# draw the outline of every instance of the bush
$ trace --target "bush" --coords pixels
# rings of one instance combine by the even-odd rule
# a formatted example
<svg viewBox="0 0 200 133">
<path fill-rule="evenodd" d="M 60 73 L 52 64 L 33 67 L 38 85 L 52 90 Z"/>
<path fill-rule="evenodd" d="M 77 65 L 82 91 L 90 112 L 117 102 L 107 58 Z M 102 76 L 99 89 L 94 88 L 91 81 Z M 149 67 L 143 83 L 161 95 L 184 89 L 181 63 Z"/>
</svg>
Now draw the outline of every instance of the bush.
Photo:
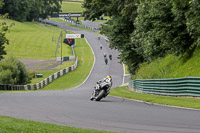
<svg viewBox="0 0 200 133">
<path fill-rule="evenodd" d="M 23 85 L 29 83 L 31 79 L 23 63 L 16 59 L 12 57 L 10 58 L 5 59 L 0 62 L 0 84 L 8 84 Z"/>
</svg>

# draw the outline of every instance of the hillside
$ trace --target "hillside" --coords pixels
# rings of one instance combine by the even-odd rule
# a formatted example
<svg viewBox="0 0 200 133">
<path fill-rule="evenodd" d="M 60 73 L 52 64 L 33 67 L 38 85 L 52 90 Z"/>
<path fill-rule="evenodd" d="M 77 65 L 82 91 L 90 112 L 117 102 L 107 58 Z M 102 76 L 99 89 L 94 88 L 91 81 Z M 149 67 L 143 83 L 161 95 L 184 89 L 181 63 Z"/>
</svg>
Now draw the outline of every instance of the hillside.
<svg viewBox="0 0 200 133">
<path fill-rule="evenodd" d="M 140 67 L 135 76 L 134 74 L 132 77 L 132 79 L 151 79 L 170 78 L 188 77 L 195 76 L 200 77 L 200 63 L 199 65 L 200 59 L 200 49 L 198 46 L 195 50 L 184 54 L 183 56 L 179 56 L 169 55 L 164 58 L 161 58 L 154 61 L 150 63 L 143 63 Z"/>
<path fill-rule="evenodd" d="M 54 59 L 59 56 L 60 56 L 60 49 L 57 50 L 57 53 L 55 57 L 55 53 L 57 46 L 57 42 L 61 29 L 57 27 L 48 25 L 40 24 L 36 22 L 25 22 L 23 23 L 12 20 L 4 20 L 0 19 L 0 22 L 4 21 L 9 24 L 12 23 L 16 24 L 9 30 L 9 31 L 6 35 L 6 36 L 9 40 L 10 44 L 6 45 L 6 49 L 7 55 L 5 56 L 13 56 L 17 58 L 36 59 Z M 70 47 L 66 45 L 63 45 L 63 56 L 68 56 L 72 55 L 72 52 Z M 64 37 L 64 33 L 63 31 L 63 35 Z"/>
</svg>

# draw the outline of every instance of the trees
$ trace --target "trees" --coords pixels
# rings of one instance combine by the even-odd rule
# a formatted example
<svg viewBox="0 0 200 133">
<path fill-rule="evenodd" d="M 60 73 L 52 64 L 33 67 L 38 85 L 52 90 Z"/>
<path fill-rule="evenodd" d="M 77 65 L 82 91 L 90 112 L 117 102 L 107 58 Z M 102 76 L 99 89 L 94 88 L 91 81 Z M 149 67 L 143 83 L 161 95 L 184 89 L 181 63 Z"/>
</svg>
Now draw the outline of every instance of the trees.
<svg viewBox="0 0 200 133">
<path fill-rule="evenodd" d="M 45 18 L 49 15 L 55 12 L 59 12 L 61 8 L 61 5 L 60 5 L 62 2 L 62 0 L 39 0 L 40 5 L 40 9 L 41 13 L 40 11 L 40 17 Z"/>
<path fill-rule="evenodd" d="M 7 27 L 6 23 L 2 22 L 4 23 L 0 23 L 0 29 L 1 27 L 0 32 L 0 60 L 4 57 L 2 56 L 7 54 L 6 53 L 4 49 L 5 49 L 5 44 L 8 44 L 9 42 L 7 38 L 5 36 L 7 29 L 8 31 L 8 25 Z"/>
<path fill-rule="evenodd" d="M 1 15 L 2 14 L 9 13 L 9 16 L 13 18 L 12 19 L 19 21 L 26 21 L 26 18 L 29 13 L 30 7 L 29 0 L 4 0 L 4 4 L 5 3 L 2 9 Z"/>
<path fill-rule="evenodd" d="M 183 10 L 185 11 L 184 13 L 186 20 L 186 24 L 188 32 L 194 40 L 193 47 L 198 46 L 200 45 L 200 26 L 199 28 L 200 20 L 200 1 L 196 0 L 190 0 L 186 2 L 184 2 L 184 7 L 185 6 L 186 6 L 188 10 Z M 182 1 L 178 0 L 176 1 L 180 1 L 174 4 L 177 6 L 177 8 Z M 183 3 L 181 4 L 182 6 L 183 4 Z"/>
<path fill-rule="evenodd" d="M 61 8 L 61 6 L 62 0 L 4 0 L 5 5 L 4 3 L 2 10 L 1 9 L 1 14 L 9 13 L 9 16 L 13 19 L 19 21 L 31 21 L 34 19 L 38 19 L 39 17 L 44 18 L 45 18 L 49 15 L 55 12 L 59 12 Z"/>
<path fill-rule="evenodd" d="M 139 6 L 138 7 L 138 12 L 137 10 L 138 16 L 135 22 L 134 23 L 136 27 L 137 27 L 132 36 L 132 41 L 137 41 L 138 45 L 142 48 L 144 53 L 144 57 L 146 61 L 150 61 L 157 58 L 158 57 L 162 57 L 169 53 L 172 53 L 178 55 L 185 53 L 190 47 L 193 42 L 193 40 L 189 34 L 187 30 L 186 21 L 184 14 L 184 10 L 182 10 L 187 7 L 179 7 L 183 9 L 179 9 L 173 5 L 173 1 L 169 0 L 159 1 L 160 0 L 150 1 L 146 0 L 142 2 L 141 2 Z M 137 38 L 137 35 L 140 35 L 140 39 Z M 179 12 L 176 11 L 179 10 Z"/>
<path fill-rule="evenodd" d="M 183 54 L 189 50 L 193 49 L 200 44 L 200 30 L 199 26 L 200 20 L 200 9 L 199 11 L 200 3 L 198 0 L 191 0 L 187 1 L 183 0 L 109 0 L 107 3 L 102 0 L 85 0 L 83 6 L 87 9 L 84 13 L 86 19 L 94 20 L 94 19 L 99 17 L 103 13 L 108 15 L 112 18 L 103 27 L 101 32 L 105 34 L 109 39 L 110 43 L 110 47 L 117 49 L 121 52 L 120 57 L 121 61 L 128 65 L 129 71 L 134 74 L 139 65 L 144 62 L 150 62 L 159 57 L 163 57 L 167 54 L 172 54 L 179 55 Z M 104 5 L 101 3 L 104 2 Z"/>
<path fill-rule="evenodd" d="M 30 79 L 28 73 L 25 68 L 24 64 L 12 57 L 1 61 L 0 64 L 0 84 L 10 84 L 21 85 L 26 84 L 30 82 Z"/>
<path fill-rule="evenodd" d="M 4 4 L 3 1 L 4 0 L 0 0 L 0 10 L 2 8 Z"/>
<path fill-rule="evenodd" d="M 9 27 L 5 22 L 0 22 L 0 60 L 4 57 L 2 56 L 7 54 L 6 53 L 4 49 L 5 49 L 5 44 L 9 44 L 9 42 L 5 35 L 6 35 L 6 33 L 8 30 L 11 25 L 12 27 L 12 23 Z M 3 5 L 4 5 L 3 0 L 0 0 L 0 10 Z M 0 19 L 2 19 L 6 17 L 8 15 L 3 15 L 5 16 L 0 16 Z"/>
</svg>

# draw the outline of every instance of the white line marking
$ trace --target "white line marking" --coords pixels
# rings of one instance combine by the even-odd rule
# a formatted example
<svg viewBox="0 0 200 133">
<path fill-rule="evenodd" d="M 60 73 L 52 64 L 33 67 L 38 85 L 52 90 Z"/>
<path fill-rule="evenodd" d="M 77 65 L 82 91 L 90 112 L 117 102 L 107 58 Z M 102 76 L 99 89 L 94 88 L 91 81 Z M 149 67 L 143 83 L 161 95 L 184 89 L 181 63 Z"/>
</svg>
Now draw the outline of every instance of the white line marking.
<svg viewBox="0 0 200 133">
<path fill-rule="evenodd" d="M 125 66 L 123 62 L 123 71 L 124 71 L 122 84 L 123 86 L 125 79 Z"/>
<path fill-rule="evenodd" d="M 189 110 L 196 111 L 200 111 L 200 109 L 196 109 L 183 107 L 169 105 L 159 104 L 157 103 L 147 102 L 140 100 L 126 98 L 118 96 L 114 96 L 110 95 L 108 96 L 119 98 L 128 100 L 132 101 L 137 102 L 148 104 L 159 106 L 167 107 L 181 109 Z"/>
</svg>

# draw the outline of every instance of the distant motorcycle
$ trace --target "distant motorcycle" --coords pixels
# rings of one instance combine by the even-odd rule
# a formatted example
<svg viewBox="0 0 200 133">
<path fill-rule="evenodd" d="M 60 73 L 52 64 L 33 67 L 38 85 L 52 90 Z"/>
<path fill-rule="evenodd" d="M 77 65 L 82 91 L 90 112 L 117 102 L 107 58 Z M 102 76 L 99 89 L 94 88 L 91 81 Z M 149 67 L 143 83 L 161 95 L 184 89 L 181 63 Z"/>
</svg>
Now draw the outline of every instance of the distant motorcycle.
<svg viewBox="0 0 200 133">
<path fill-rule="evenodd" d="M 108 58 L 106 57 L 104 57 L 105 64 L 107 65 L 108 63 Z"/>
<path fill-rule="evenodd" d="M 94 88 L 94 90 L 92 95 L 90 99 L 91 100 L 99 101 L 103 98 L 104 98 L 108 95 L 110 90 L 112 86 L 112 80 L 111 76 L 107 76 L 107 77 L 101 80 L 99 80 Z"/>
<path fill-rule="evenodd" d="M 112 55 L 110 53 L 109 58 L 111 61 L 112 59 Z"/>
</svg>

